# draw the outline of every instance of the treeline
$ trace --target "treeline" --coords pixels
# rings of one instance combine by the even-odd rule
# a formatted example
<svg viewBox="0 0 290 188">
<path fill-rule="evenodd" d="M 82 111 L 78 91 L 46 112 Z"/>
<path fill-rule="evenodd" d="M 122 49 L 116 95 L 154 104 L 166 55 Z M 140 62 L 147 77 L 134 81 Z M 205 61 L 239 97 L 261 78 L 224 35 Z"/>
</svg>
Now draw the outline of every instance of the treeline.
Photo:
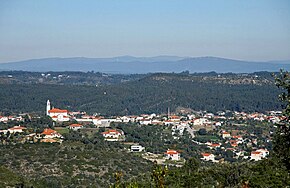
<svg viewBox="0 0 290 188">
<path fill-rule="evenodd" d="M 105 85 L 116 84 L 128 81 L 133 81 L 144 77 L 147 75 L 139 74 L 132 74 L 128 75 L 122 74 L 106 74 L 98 72 L 91 71 L 87 72 L 74 72 L 70 71 L 58 72 L 39 72 L 17 71 L 0 71 L 0 83 L 13 84 L 47 84 L 70 85 Z"/>
<path fill-rule="evenodd" d="M 155 74 L 135 81 L 112 85 L 97 86 L 37 84 L 0 84 L 0 111 L 9 112 L 33 112 L 44 113 L 47 99 L 51 100 L 53 106 L 70 110 L 81 110 L 89 112 L 97 112 L 106 115 L 120 115 L 150 113 L 166 113 L 169 106 L 172 111 L 179 107 L 190 108 L 194 110 L 206 110 L 215 112 L 221 110 L 250 111 L 259 111 L 276 110 L 281 108 L 281 104 L 277 99 L 279 91 L 273 84 L 263 84 L 259 85 L 253 84 L 229 84 L 210 82 L 204 82 L 198 77 L 192 77 L 191 75 L 173 74 Z"/>
</svg>

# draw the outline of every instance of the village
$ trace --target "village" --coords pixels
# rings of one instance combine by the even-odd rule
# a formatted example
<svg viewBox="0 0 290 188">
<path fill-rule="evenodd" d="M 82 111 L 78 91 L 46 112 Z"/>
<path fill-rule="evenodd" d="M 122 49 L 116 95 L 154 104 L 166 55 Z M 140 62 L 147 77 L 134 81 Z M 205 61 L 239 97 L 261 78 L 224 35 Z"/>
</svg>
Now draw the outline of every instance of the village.
<svg viewBox="0 0 290 188">
<path fill-rule="evenodd" d="M 148 160 L 155 161 L 160 164 L 171 164 L 177 166 L 184 164 L 183 152 L 174 148 L 169 148 L 162 153 L 149 152 L 145 146 L 132 142 L 127 142 L 126 137 L 126 132 L 113 126 L 116 123 L 137 125 L 142 127 L 151 126 L 167 127 L 171 130 L 172 139 L 177 140 L 186 136 L 198 147 L 199 154 L 198 158 L 204 161 L 215 162 L 225 162 L 225 159 L 234 160 L 250 160 L 257 161 L 261 160 L 269 155 L 272 140 L 271 136 L 275 128 L 275 124 L 284 119 L 281 111 L 269 111 L 265 113 L 257 113 L 233 112 L 229 111 L 213 113 L 209 113 L 204 111 L 199 111 L 189 114 L 175 114 L 168 112 L 168 114 L 150 114 L 110 117 L 106 117 L 98 115 L 89 115 L 85 112 L 69 112 L 68 110 L 51 107 L 49 99 L 47 102 L 46 117 L 51 118 L 53 125 L 52 127 L 43 127 L 42 129 L 30 128 L 24 126 L 25 119 L 30 118 L 41 118 L 41 116 L 31 117 L 29 113 L 6 116 L 0 116 L 0 132 L 1 144 L 5 145 L 21 143 L 35 143 L 39 142 L 46 143 L 58 143 L 60 144 L 67 139 L 61 134 L 84 130 L 105 130 L 102 132 L 94 132 L 97 134 L 101 134 L 104 140 L 110 142 L 118 142 L 123 143 L 127 152 L 141 153 L 142 157 Z M 7 126 L 7 130 L 2 128 Z"/>
</svg>

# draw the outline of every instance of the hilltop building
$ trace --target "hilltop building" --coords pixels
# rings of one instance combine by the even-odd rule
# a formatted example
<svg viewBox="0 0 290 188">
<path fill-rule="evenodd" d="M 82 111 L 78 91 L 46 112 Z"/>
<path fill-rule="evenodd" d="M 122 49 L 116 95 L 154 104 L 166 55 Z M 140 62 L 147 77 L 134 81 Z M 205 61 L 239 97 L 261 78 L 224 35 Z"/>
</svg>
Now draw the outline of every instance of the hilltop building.
<svg viewBox="0 0 290 188">
<path fill-rule="evenodd" d="M 123 133 L 116 130 L 111 129 L 107 131 L 102 133 L 102 134 L 105 139 L 105 140 L 110 141 L 119 141 L 123 140 L 122 135 L 123 137 Z"/>
<path fill-rule="evenodd" d="M 83 125 L 79 124 L 71 124 L 70 126 L 69 124 L 69 129 L 76 131 L 77 130 L 83 128 Z"/>
<path fill-rule="evenodd" d="M 59 122 L 69 121 L 70 119 L 68 114 L 68 110 L 64 110 L 56 108 L 52 108 L 51 110 L 51 104 L 49 100 L 47 100 L 47 105 L 46 110 L 47 115 L 51 117 L 54 121 L 61 121 Z"/>
<path fill-rule="evenodd" d="M 178 151 L 174 150 L 172 150 L 168 149 L 164 154 L 165 154 L 165 159 L 172 160 L 180 160 L 180 153 Z"/>
</svg>

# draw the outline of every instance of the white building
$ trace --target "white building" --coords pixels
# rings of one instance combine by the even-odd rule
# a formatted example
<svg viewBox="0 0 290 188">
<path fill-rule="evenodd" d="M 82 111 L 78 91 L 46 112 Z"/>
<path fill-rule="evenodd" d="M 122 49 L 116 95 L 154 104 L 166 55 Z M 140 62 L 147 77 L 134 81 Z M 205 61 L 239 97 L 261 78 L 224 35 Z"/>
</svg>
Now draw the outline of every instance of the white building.
<svg viewBox="0 0 290 188">
<path fill-rule="evenodd" d="M 4 116 L 0 116 L 0 122 L 7 122 L 8 121 L 8 117 Z"/>
<path fill-rule="evenodd" d="M 180 153 L 178 151 L 174 150 L 170 150 L 168 149 L 165 153 L 165 159 L 172 160 L 180 160 Z"/>
<path fill-rule="evenodd" d="M 232 137 L 231 136 L 230 133 L 226 132 L 222 132 L 222 137 L 223 139 L 228 138 Z"/>
<path fill-rule="evenodd" d="M 153 122 L 149 119 L 143 119 L 138 122 L 142 125 L 148 125 L 152 123 Z"/>
<path fill-rule="evenodd" d="M 12 133 L 17 133 L 15 132 L 21 133 L 27 128 L 19 126 L 15 126 L 13 127 L 8 129 L 9 132 Z"/>
<path fill-rule="evenodd" d="M 47 116 L 49 116 L 49 112 L 51 109 L 51 105 L 49 100 L 47 100 L 46 113 Z"/>
<path fill-rule="evenodd" d="M 145 147 L 144 147 L 140 145 L 132 145 L 130 148 L 131 151 L 134 152 L 140 152 L 145 150 Z"/>
<path fill-rule="evenodd" d="M 40 134 L 44 137 L 43 138 L 47 139 L 45 138 L 63 138 L 63 136 L 59 133 L 56 131 L 49 128 L 48 128 L 44 129 L 44 131 Z"/>
<path fill-rule="evenodd" d="M 267 156 L 269 155 L 269 151 L 265 149 L 259 149 L 255 151 L 252 151 L 251 154 L 251 159 L 256 161 L 261 160 Z"/>
<path fill-rule="evenodd" d="M 214 162 L 215 161 L 214 157 L 215 158 L 214 154 L 208 153 L 202 153 L 202 156 L 204 156 L 200 159 L 207 161 L 213 161 Z"/>
<path fill-rule="evenodd" d="M 110 141 L 119 141 L 121 139 L 122 133 L 116 130 L 111 129 L 107 131 L 102 133 L 102 134 L 105 138 L 105 140 Z"/>
<path fill-rule="evenodd" d="M 77 130 L 83 128 L 83 125 L 79 124 L 71 124 L 70 126 L 69 124 L 69 129 L 76 131 Z"/>
<path fill-rule="evenodd" d="M 192 121 L 195 126 L 200 126 L 206 124 L 210 124 L 210 121 L 208 119 L 204 118 L 199 118 L 195 119 Z"/>
<path fill-rule="evenodd" d="M 68 114 L 68 110 L 63 110 L 56 108 L 51 109 L 50 101 L 48 99 L 47 104 L 46 110 L 47 115 L 51 117 L 54 121 L 61 121 L 59 122 L 69 121 L 70 119 Z"/>
</svg>

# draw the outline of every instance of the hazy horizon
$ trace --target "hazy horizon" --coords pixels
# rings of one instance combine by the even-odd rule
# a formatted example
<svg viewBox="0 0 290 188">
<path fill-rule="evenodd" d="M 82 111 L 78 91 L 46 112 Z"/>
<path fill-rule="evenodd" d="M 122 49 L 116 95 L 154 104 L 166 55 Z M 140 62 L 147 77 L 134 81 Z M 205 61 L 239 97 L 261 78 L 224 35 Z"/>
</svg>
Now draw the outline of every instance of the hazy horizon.
<svg viewBox="0 0 290 188">
<path fill-rule="evenodd" d="M 12 62 L 33 59 L 57 57 L 65 58 L 70 57 L 78 57 L 101 58 L 122 56 L 127 55 L 141 57 L 150 57 L 162 55 L 168 55 L 192 57 L 200 57 L 209 56 L 249 61 L 290 60 L 290 1 L 285 0 L 241 1 L 231 1 L 227 0 L 215 1 L 211 0 L 199 1 L 156 0 L 138 1 L 125 0 L 121 1 L 112 0 L 64 1 L 55 0 L 47 1 L 39 1 L 33 0 L 19 1 L 0 1 L 0 63 Z"/>
<path fill-rule="evenodd" d="M 139 58 L 148 58 L 167 57 L 178 57 L 182 59 L 193 58 L 193 59 L 196 58 L 196 59 L 201 58 L 213 58 L 224 59 L 240 61 L 247 62 L 268 63 L 266 62 L 273 63 L 277 62 L 281 64 L 281 63 L 285 62 L 286 64 L 290 63 L 290 59 L 280 59 L 266 60 L 260 61 L 256 60 L 251 60 L 237 59 L 224 57 L 212 56 L 185 56 L 169 55 L 165 55 L 147 56 L 143 56 L 125 55 L 119 55 L 121 56 L 117 56 L 95 57 L 75 56 L 62 57 L 60 56 L 42 57 L 35 58 L 29 59 L 23 59 L 14 61 L 4 62 L 0 62 L 0 64 L 12 63 L 29 61 L 32 60 L 54 59 L 73 59 L 77 58 L 96 59 L 110 59 L 126 57 Z"/>
</svg>

